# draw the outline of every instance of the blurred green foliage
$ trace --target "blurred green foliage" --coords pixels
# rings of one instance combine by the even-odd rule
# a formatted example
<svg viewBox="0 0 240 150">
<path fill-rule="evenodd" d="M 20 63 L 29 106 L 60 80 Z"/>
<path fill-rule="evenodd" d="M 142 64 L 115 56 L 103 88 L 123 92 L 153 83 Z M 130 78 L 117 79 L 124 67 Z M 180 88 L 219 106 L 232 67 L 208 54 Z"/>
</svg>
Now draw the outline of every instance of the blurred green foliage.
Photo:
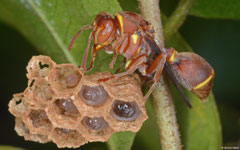
<svg viewBox="0 0 240 150">
<path fill-rule="evenodd" d="M 106 11 L 112 13 L 117 11 L 126 10 L 138 12 L 137 4 L 136 0 L 127 1 L 119 0 L 120 6 L 117 1 L 113 0 L 90 1 L 62 0 L 17 0 L 2 0 L 0 3 L 0 21 L 0 36 L 2 53 L 0 61 L 3 67 L 1 73 L 0 83 L 1 95 L 0 115 L 3 120 L 1 126 L 2 135 L 0 144 L 17 146 L 30 149 L 57 149 L 53 143 L 45 144 L 24 141 L 22 137 L 17 136 L 14 130 L 14 119 L 7 111 L 7 104 L 13 93 L 22 92 L 27 84 L 25 67 L 32 55 L 45 54 L 50 55 L 56 62 L 64 62 L 68 61 L 79 65 L 89 32 L 85 32 L 79 37 L 76 46 L 69 54 L 66 48 L 70 40 L 80 27 L 91 22 L 95 15 L 101 11 Z M 240 137 L 239 108 L 240 104 L 238 96 L 240 79 L 239 78 L 240 74 L 238 57 L 240 53 L 237 45 L 240 38 L 240 21 L 208 19 L 204 19 L 195 17 L 189 17 L 179 31 L 197 53 L 204 57 L 215 68 L 216 76 L 214 87 L 214 91 L 220 113 L 221 121 L 223 129 L 223 142 L 225 143 L 238 141 Z M 203 104 L 193 95 L 194 110 L 188 110 L 179 96 L 172 87 L 176 103 L 177 115 L 180 127 L 184 149 L 218 149 L 221 137 L 219 127 L 214 101 L 209 101 Z M 239 3 L 235 0 L 228 1 L 226 0 L 209 0 L 196 0 L 190 13 L 191 15 L 209 18 L 239 19 L 240 10 L 236 9 Z M 136 136 L 132 149 L 160 149 L 159 137 L 151 104 L 149 101 L 147 106 L 150 119 L 145 122 L 143 127 Z M 105 71 L 112 56 L 101 53 L 97 56 L 96 69 L 92 71 Z M 168 17 L 176 6 L 178 2 L 177 0 L 161 0 L 161 9 Z M 190 49 L 181 38 L 179 34 L 173 37 L 168 46 L 173 46 L 182 50 Z M 92 143 L 83 146 L 78 149 L 107 149 L 106 145 L 102 143 Z M 118 144 L 118 140 L 112 140 L 113 144 L 127 146 L 122 143 Z M 125 138 L 121 134 L 116 138 Z M 235 1 L 234 5 L 229 3 Z"/>
<path fill-rule="evenodd" d="M 4 145 L 2 145 L 1 147 L 0 145 L 0 150 L 24 150 L 24 149 L 16 147 Z"/>
</svg>

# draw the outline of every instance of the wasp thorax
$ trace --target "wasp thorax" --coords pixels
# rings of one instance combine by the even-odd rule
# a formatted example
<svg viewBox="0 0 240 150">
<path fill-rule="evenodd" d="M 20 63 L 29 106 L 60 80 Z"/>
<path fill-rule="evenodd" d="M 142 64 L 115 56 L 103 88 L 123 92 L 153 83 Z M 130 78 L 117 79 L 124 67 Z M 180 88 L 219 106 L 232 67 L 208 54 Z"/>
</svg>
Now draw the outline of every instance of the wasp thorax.
<svg viewBox="0 0 240 150">
<path fill-rule="evenodd" d="M 83 101 L 89 105 L 96 106 L 102 104 L 107 100 L 108 96 L 108 95 L 104 88 L 102 87 L 104 86 L 87 86 L 83 85 L 79 93 L 77 94 L 80 96 Z"/>
<path fill-rule="evenodd" d="M 116 119 L 122 121 L 130 121 L 135 120 L 138 116 L 140 112 L 140 111 L 136 103 L 136 102 L 132 101 L 134 102 L 126 102 L 118 100 L 115 100 L 115 101 L 112 106 L 111 115 Z"/>
<path fill-rule="evenodd" d="M 82 121 L 83 124 L 86 128 L 94 130 L 101 131 L 105 129 L 109 126 L 107 122 L 105 121 L 103 117 L 95 117 L 91 118 L 87 116 L 83 118 Z"/>
</svg>

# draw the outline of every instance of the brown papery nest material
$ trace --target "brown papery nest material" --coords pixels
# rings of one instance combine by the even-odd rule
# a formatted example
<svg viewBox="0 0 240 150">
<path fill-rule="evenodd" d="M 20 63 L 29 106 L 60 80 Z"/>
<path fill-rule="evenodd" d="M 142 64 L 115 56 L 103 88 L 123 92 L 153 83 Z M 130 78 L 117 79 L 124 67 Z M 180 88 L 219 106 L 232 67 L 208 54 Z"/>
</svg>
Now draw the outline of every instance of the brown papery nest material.
<svg viewBox="0 0 240 150">
<path fill-rule="evenodd" d="M 112 134 L 119 131 L 129 131 L 136 132 L 141 128 L 142 124 L 147 118 L 143 96 L 140 86 L 134 77 L 126 76 L 109 80 L 104 82 L 97 81 L 112 75 L 108 72 L 102 72 L 86 75 L 77 67 L 71 64 L 56 64 L 49 56 L 33 56 L 27 67 L 28 86 L 24 92 L 13 95 L 12 99 L 9 103 L 9 110 L 16 118 L 15 125 L 15 129 L 18 135 L 23 136 L 27 140 L 43 143 L 50 142 L 54 142 L 60 148 L 66 147 L 71 148 L 76 148 L 86 143 L 91 142 L 99 141 L 103 142 L 107 141 Z"/>
</svg>

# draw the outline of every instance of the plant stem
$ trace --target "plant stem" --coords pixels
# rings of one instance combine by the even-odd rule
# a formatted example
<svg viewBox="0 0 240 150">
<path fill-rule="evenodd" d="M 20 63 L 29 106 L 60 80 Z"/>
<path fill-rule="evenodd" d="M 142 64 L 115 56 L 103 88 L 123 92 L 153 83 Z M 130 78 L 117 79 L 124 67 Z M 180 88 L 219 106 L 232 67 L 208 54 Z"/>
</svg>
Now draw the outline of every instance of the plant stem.
<svg viewBox="0 0 240 150">
<path fill-rule="evenodd" d="M 164 48 L 164 42 L 163 31 L 161 17 L 159 6 L 159 1 L 157 0 L 137 0 L 139 1 L 139 5 L 141 12 L 141 13 L 145 20 L 149 21 L 153 26 L 155 33 L 155 39 L 159 41 L 158 45 L 161 49 Z"/>
<path fill-rule="evenodd" d="M 182 146 L 181 147 L 181 142 L 180 135 L 178 129 L 177 119 L 176 119 L 174 103 L 170 94 L 169 88 L 165 83 L 163 79 L 159 84 L 157 88 L 153 91 L 152 96 L 152 97 L 154 108 L 156 115 L 158 127 L 160 131 L 160 138 L 162 149 L 163 150 L 180 150 Z"/>
<path fill-rule="evenodd" d="M 168 85 L 164 82 L 163 77 L 160 82 L 153 92 L 152 94 L 152 98 L 157 119 L 158 129 L 159 127 L 160 138 L 162 149 L 163 150 L 179 150 L 182 148 L 181 144 L 180 135 L 178 130 L 178 126 L 175 114 L 175 108 L 173 102 Z M 142 16 L 148 21 L 152 24 L 155 31 L 155 37 L 159 42 L 159 46 L 160 48 L 164 48 L 164 42 L 162 26 L 159 5 L 159 1 L 157 0 L 138 0 Z"/>
<path fill-rule="evenodd" d="M 165 42 L 167 42 L 175 32 L 179 31 L 178 30 L 185 20 L 191 7 L 194 0 L 181 0 L 178 5 L 177 7 L 171 15 L 167 20 L 165 24 L 164 25 L 164 32 Z"/>
</svg>

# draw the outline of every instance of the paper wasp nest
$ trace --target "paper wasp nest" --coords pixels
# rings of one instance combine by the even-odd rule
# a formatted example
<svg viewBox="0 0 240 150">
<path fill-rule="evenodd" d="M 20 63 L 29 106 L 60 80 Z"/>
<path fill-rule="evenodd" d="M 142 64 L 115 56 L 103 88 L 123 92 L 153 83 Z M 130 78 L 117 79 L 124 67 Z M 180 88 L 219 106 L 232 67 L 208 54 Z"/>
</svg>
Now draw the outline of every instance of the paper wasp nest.
<svg viewBox="0 0 240 150">
<path fill-rule="evenodd" d="M 147 118 L 143 96 L 138 83 L 133 77 L 126 76 L 119 78 L 109 80 L 105 82 L 98 82 L 99 79 L 105 78 L 111 75 L 109 72 L 102 72 L 89 75 L 85 75 L 76 67 L 71 64 L 56 64 L 48 56 L 34 56 L 30 61 L 27 67 L 27 76 L 29 80 L 28 86 L 23 93 L 15 94 L 14 93 L 13 98 L 9 103 L 9 111 L 16 117 L 15 122 L 15 130 L 20 136 L 24 136 L 25 140 L 35 141 L 41 143 L 52 142 L 56 143 L 58 147 L 71 147 L 76 148 L 88 142 L 99 141 L 106 142 L 114 132 L 123 131 L 129 131 L 136 132 L 141 128 L 142 124 Z"/>
</svg>

